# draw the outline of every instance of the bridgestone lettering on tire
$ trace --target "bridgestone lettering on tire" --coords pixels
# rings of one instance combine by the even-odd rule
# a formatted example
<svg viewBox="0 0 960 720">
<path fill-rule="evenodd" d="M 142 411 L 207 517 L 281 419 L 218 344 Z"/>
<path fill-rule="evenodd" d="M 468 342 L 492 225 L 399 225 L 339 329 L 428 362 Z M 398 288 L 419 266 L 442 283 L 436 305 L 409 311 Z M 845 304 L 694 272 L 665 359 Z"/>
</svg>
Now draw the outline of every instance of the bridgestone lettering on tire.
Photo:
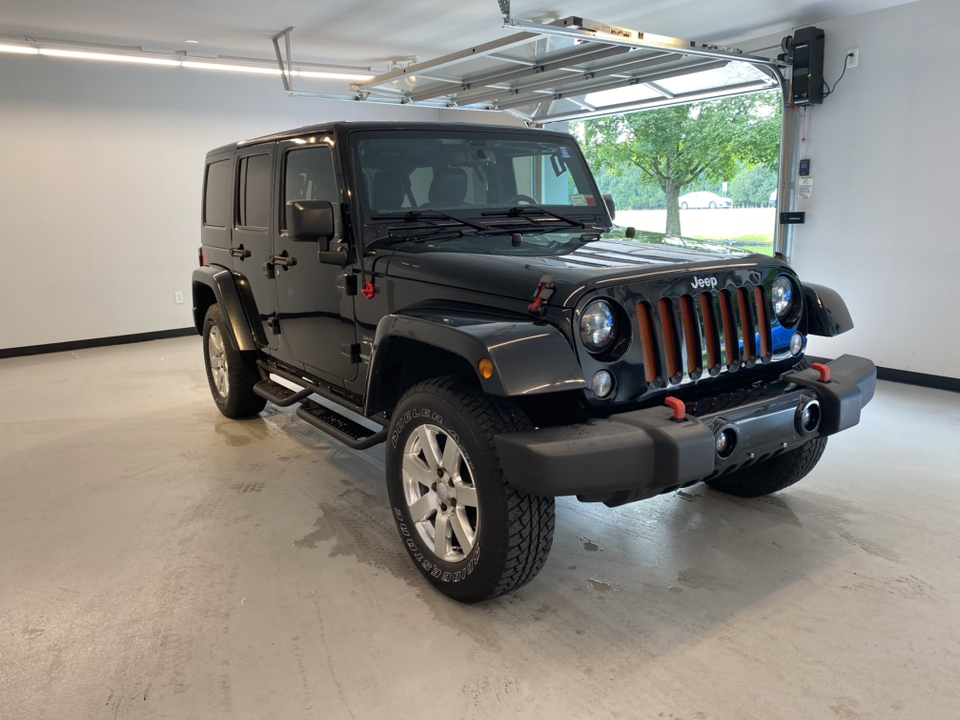
<svg viewBox="0 0 960 720">
<path fill-rule="evenodd" d="M 489 396 L 462 377 L 442 377 L 416 385 L 403 396 L 393 415 L 386 453 L 386 475 L 393 512 L 402 541 L 418 570 L 438 589 L 461 602 L 477 602 L 509 593 L 533 579 L 543 566 L 551 549 L 555 520 L 553 499 L 527 495 L 514 489 L 505 480 L 492 438 L 499 433 L 532 429 L 532 423 L 512 400 Z"/>
<path fill-rule="evenodd" d="M 260 379 L 254 353 L 241 353 L 231 345 L 222 312 L 217 303 L 208 308 L 203 327 L 203 347 L 205 367 L 213 399 L 223 415 L 230 418 L 242 418 L 256 415 L 264 409 L 267 400 L 253 393 L 253 387 Z"/>
</svg>

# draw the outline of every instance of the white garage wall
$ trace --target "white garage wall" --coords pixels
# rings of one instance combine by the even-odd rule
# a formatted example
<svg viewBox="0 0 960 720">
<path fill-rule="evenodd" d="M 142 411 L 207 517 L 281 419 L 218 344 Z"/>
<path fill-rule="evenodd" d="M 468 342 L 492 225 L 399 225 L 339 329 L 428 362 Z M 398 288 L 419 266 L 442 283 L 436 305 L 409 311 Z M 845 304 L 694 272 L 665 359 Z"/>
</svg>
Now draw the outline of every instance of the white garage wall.
<svg viewBox="0 0 960 720">
<path fill-rule="evenodd" d="M 848 70 L 835 95 L 807 113 L 803 157 L 811 157 L 814 185 L 812 198 L 798 201 L 798 210 L 807 210 L 807 224 L 796 227 L 792 262 L 803 278 L 833 287 L 843 295 L 853 315 L 855 330 L 834 339 L 812 339 L 810 352 L 831 357 L 847 351 L 869 357 L 881 367 L 960 378 L 960 337 L 955 298 L 960 255 L 960 219 L 955 211 L 960 205 L 960 137 L 957 130 L 960 96 L 955 92 L 956 60 L 954 37 L 960 24 L 960 4 L 953 0 L 923 0 L 912 4 L 819 24 L 826 32 L 826 76 L 831 84 L 838 78 L 848 49 L 860 48 L 859 67 Z"/>
<path fill-rule="evenodd" d="M 244 138 L 328 120 L 453 120 L 479 122 L 518 122 L 499 114 L 389 106 L 287 97 L 278 78 L 39 57 L 0 55 L 0 262 L 4 271 L 0 283 L 0 349 L 191 327 L 190 275 L 197 262 L 203 160 L 207 150 Z M 173 303 L 176 290 L 184 293 L 183 305 Z"/>
</svg>

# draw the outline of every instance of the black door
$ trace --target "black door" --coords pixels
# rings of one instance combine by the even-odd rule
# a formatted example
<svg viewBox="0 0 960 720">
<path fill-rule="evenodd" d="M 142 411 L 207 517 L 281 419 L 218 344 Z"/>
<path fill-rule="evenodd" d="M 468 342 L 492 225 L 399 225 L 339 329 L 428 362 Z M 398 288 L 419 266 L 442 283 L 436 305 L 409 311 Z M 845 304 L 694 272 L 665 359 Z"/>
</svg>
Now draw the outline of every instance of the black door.
<svg viewBox="0 0 960 720">
<path fill-rule="evenodd" d="M 233 267 L 235 272 L 242 274 L 249 282 L 257 304 L 257 309 L 270 347 L 275 350 L 278 346 L 278 339 L 274 329 L 276 310 L 273 282 L 264 270 L 271 256 L 273 235 L 276 231 L 277 221 L 270 209 L 272 205 L 274 144 L 266 144 L 239 151 L 237 157 L 237 176 L 235 206 L 235 225 L 232 238 Z"/>
<path fill-rule="evenodd" d="M 338 183 L 333 154 L 326 138 L 312 138 L 313 142 L 305 145 L 303 140 L 280 143 L 280 209 L 279 228 L 275 235 L 274 254 L 296 258 L 296 264 L 276 268 L 276 294 L 281 333 L 281 358 L 295 362 L 333 382 L 355 380 L 359 368 L 351 359 L 356 338 L 354 319 L 354 296 L 345 293 L 345 283 L 337 281 L 346 272 L 342 267 L 318 262 L 318 244 L 292 241 L 286 232 L 285 206 L 287 202 L 301 199 L 330 201 L 334 206 L 336 234 L 328 249 L 337 250 L 341 245 L 343 224 L 340 216 L 341 190 Z"/>
</svg>

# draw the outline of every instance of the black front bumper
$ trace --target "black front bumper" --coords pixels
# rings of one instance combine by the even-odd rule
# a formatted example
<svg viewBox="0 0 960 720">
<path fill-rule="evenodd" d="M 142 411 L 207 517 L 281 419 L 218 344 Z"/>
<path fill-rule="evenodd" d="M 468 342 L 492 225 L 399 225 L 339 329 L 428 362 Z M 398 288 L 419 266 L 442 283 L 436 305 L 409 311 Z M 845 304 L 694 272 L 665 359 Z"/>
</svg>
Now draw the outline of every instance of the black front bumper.
<svg viewBox="0 0 960 720">
<path fill-rule="evenodd" d="M 787 373 L 758 400 L 721 411 L 675 421 L 668 407 L 656 407 L 624 413 L 578 425 L 556 427 L 501 435 L 494 439 L 508 483 L 521 491 L 540 496 L 578 495 L 581 500 L 618 504 L 657 495 L 800 446 L 811 439 L 833 434 L 858 424 L 862 407 L 873 398 L 876 382 L 876 367 L 870 360 L 846 354 L 828 364 L 832 373 L 829 382 L 821 382 L 818 371 L 811 369 Z M 817 430 L 805 434 L 797 423 L 798 410 L 813 400 L 818 401 L 821 417 Z M 732 427 L 737 439 L 733 452 L 723 459 L 718 455 L 716 431 Z"/>
</svg>

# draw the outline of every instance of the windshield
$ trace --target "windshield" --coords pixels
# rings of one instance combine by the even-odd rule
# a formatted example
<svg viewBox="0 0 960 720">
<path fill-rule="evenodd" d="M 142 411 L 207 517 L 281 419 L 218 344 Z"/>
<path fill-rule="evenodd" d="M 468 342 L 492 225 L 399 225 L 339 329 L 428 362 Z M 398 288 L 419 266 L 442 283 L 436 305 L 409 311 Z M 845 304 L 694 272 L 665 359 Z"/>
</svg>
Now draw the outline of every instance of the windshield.
<svg viewBox="0 0 960 720">
<path fill-rule="evenodd" d="M 557 212 L 576 215 L 578 209 L 591 215 L 601 212 L 601 200 L 579 149 L 573 140 L 546 134 L 543 139 L 512 133 L 433 131 L 394 131 L 387 133 L 364 133 L 354 140 L 353 148 L 363 212 L 369 219 L 379 220 L 378 216 L 423 211 L 448 211 L 458 216 L 478 216 L 512 208 L 544 205 Z"/>
</svg>

